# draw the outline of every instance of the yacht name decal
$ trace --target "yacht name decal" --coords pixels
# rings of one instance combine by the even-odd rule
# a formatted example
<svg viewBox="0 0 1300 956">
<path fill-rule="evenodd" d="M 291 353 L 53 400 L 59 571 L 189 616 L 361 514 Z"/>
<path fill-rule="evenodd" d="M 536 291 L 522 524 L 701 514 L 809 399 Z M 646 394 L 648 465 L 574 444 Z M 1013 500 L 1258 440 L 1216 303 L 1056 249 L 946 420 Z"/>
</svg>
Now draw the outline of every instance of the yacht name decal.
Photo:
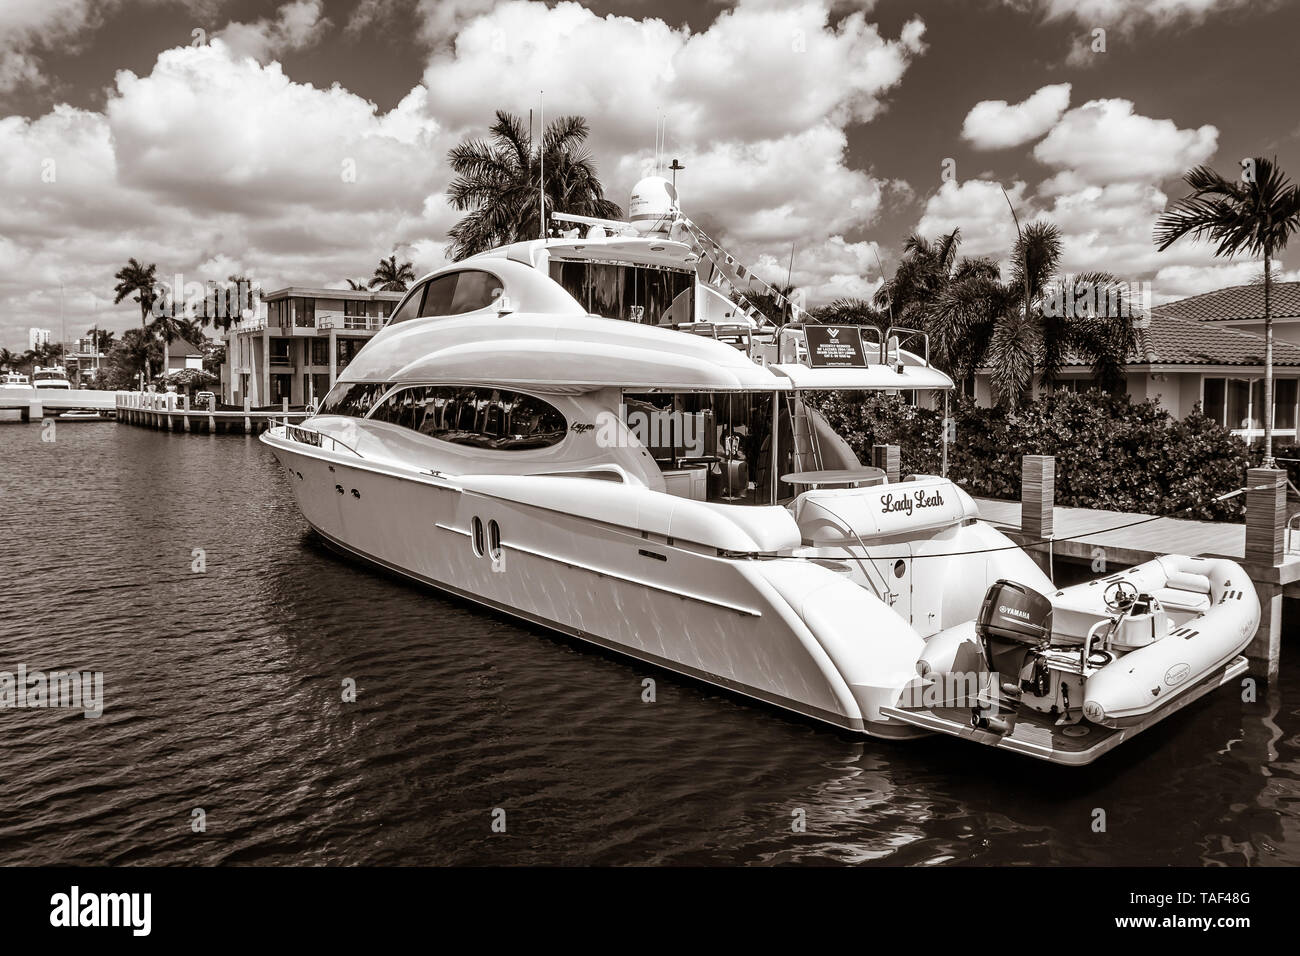
<svg viewBox="0 0 1300 956">
<path fill-rule="evenodd" d="M 941 493 L 936 490 L 932 492 L 924 490 L 918 490 L 909 495 L 902 495 L 897 497 L 892 493 L 881 495 L 882 513 L 902 512 L 910 516 L 914 509 L 921 509 L 942 506 L 944 502 Z"/>
<path fill-rule="evenodd" d="M 579 434 L 582 434 L 595 428 L 594 424 L 578 422 L 571 423 L 571 430 Z"/>
</svg>

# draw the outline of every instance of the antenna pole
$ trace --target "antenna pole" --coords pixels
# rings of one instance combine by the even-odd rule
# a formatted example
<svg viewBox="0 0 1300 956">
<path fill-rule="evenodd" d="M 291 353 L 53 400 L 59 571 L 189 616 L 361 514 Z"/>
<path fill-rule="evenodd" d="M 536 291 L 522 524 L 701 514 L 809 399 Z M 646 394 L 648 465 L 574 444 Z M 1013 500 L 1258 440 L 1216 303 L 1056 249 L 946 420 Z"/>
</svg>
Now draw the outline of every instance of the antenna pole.
<svg viewBox="0 0 1300 956">
<path fill-rule="evenodd" d="M 543 90 L 539 90 L 539 123 L 540 129 L 539 152 L 539 219 L 540 239 L 546 240 L 545 219 L 544 167 L 545 163 L 545 131 Z"/>
</svg>

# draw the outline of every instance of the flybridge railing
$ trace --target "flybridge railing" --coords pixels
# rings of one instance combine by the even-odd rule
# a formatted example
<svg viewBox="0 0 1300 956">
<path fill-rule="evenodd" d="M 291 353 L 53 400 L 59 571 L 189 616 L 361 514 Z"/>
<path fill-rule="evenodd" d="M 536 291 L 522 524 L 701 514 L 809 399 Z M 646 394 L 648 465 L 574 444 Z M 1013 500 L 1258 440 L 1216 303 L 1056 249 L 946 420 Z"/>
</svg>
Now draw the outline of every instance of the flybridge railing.
<svg viewBox="0 0 1300 956">
<path fill-rule="evenodd" d="M 336 450 L 340 447 L 359 458 L 365 458 L 357 449 L 332 435 L 307 426 L 286 423 L 284 427 L 286 437 L 301 443 L 323 448 L 325 440 L 331 443 L 331 450 Z"/>
<path fill-rule="evenodd" d="M 918 341 L 921 347 L 920 351 L 911 350 L 913 354 L 918 355 L 925 366 L 929 366 L 929 334 L 921 330 L 891 325 L 886 332 L 881 348 L 881 364 L 901 364 L 900 357 L 906 346 Z"/>
<path fill-rule="evenodd" d="M 861 338 L 864 357 L 869 364 L 896 365 L 901 364 L 900 357 L 907 346 L 917 345 L 920 349 L 912 352 L 919 357 L 924 365 L 929 366 L 929 335 L 924 331 L 891 325 L 884 333 L 875 325 L 827 323 L 830 327 L 856 329 Z M 780 326 L 776 334 L 778 362 L 785 363 L 808 364 L 808 352 L 805 324 Z"/>
</svg>

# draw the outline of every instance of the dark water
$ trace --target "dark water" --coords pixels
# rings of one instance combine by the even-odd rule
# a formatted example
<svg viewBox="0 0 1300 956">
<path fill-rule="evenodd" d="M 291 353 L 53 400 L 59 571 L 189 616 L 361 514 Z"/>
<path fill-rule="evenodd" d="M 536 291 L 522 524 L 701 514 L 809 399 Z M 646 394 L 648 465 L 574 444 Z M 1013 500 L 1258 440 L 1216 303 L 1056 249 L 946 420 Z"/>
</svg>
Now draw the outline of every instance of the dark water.
<svg viewBox="0 0 1300 956">
<path fill-rule="evenodd" d="M 1066 770 L 940 738 L 897 744 L 852 739 L 662 673 L 566 643 L 337 559 L 310 539 L 270 454 L 253 438 L 170 435 L 114 424 L 65 424 L 44 444 L 39 425 L 0 425 L 3 530 L 0 547 L 0 670 L 73 668 L 104 671 L 106 706 L 99 720 L 66 710 L 0 710 L 0 864 L 250 863 L 255 864 L 580 864 L 866 862 L 897 864 L 1279 864 L 1300 862 L 1300 683 L 1294 661 L 1285 680 L 1248 705 L 1229 691 L 1192 706 L 1085 770 Z M 657 680 L 657 703 L 641 702 L 642 679 Z M 341 700 L 345 678 L 357 681 L 357 702 Z M 195 547 L 206 553 L 206 573 L 191 572 Z M 505 810 L 506 833 L 491 832 L 495 808 Z M 206 832 L 191 829 L 194 809 L 206 813 Z M 1096 808 L 1106 811 L 1106 832 L 1092 830 Z M 806 814 L 807 832 L 791 832 L 795 812 Z"/>
</svg>

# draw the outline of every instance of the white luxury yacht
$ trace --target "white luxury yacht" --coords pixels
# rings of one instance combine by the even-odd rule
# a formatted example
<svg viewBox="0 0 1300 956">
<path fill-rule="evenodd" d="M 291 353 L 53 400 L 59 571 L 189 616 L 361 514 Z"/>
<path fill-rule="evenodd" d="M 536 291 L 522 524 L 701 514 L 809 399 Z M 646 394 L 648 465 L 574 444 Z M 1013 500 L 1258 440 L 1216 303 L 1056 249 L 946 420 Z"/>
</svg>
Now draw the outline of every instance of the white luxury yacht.
<svg viewBox="0 0 1300 956">
<path fill-rule="evenodd" d="M 952 381 L 929 363 L 926 336 L 909 330 L 765 322 L 734 289 L 716 283 L 727 257 L 680 212 L 671 186 L 654 177 L 637 185 L 629 224 L 555 216 L 576 228 L 564 237 L 518 242 L 442 268 L 419 281 L 345 370 L 313 419 L 264 432 L 311 527 L 334 547 L 383 568 L 530 622 L 851 731 L 895 739 L 937 731 L 1059 763 L 1082 764 L 1245 670 L 1240 653 L 1258 627 L 1259 602 L 1244 572 L 1230 561 L 1164 557 L 1102 580 L 1058 591 L 1033 560 L 980 517 L 972 497 L 947 478 L 915 474 L 891 483 L 880 469 L 865 467 L 817 411 L 814 392 L 948 390 Z"/>
</svg>

